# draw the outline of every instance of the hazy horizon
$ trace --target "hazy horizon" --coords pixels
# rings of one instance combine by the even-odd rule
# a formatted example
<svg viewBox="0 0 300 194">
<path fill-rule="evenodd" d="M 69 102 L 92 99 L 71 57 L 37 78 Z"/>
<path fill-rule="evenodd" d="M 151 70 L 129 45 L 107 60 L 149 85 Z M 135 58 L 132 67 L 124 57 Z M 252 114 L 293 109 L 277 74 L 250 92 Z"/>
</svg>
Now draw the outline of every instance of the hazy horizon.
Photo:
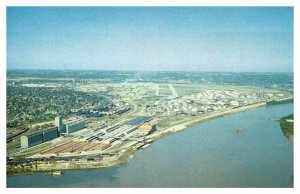
<svg viewBox="0 0 300 194">
<path fill-rule="evenodd" d="M 7 70 L 21 69 L 28 70 L 32 69 L 43 70 L 92 70 L 115 71 L 186 71 L 209 72 L 282 72 L 293 73 L 293 7 L 288 7 L 7 7 Z"/>
<path fill-rule="evenodd" d="M 22 71 L 20 70 L 33 71 L 110 71 L 115 72 L 113 71 L 119 72 L 117 71 L 124 72 L 196 72 L 203 73 L 201 72 L 216 73 L 294 73 L 294 71 L 253 71 L 208 71 L 202 70 L 204 71 L 198 70 L 199 71 L 177 70 L 124 70 L 102 69 L 41 69 L 35 68 L 37 69 L 30 68 L 24 69 L 26 68 L 10 68 L 12 69 L 7 69 L 7 71 Z"/>
</svg>

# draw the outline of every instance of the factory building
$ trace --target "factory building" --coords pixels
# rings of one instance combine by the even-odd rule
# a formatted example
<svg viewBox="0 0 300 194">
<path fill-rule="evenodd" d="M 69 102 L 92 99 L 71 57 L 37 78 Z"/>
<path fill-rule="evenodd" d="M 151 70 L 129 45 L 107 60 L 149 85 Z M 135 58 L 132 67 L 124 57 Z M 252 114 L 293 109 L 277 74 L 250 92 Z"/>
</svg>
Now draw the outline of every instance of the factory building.
<svg viewBox="0 0 300 194">
<path fill-rule="evenodd" d="M 82 119 L 78 120 L 76 120 L 65 124 L 65 133 L 71 133 L 79 130 L 85 128 L 85 121 Z"/>
<path fill-rule="evenodd" d="M 150 121 L 152 118 L 148 116 L 139 116 L 141 117 L 137 117 L 133 119 L 126 122 L 125 125 L 140 125 L 147 121 Z"/>
<path fill-rule="evenodd" d="M 74 132 L 79 130 L 85 128 L 85 122 L 83 119 L 79 119 L 71 121 L 65 124 L 63 123 L 62 118 L 63 117 L 56 117 L 55 120 L 55 127 L 50 128 L 39 132 L 21 136 L 21 148 L 28 148 L 51 140 L 58 137 L 63 134 L 66 134 Z"/>
<path fill-rule="evenodd" d="M 21 138 L 21 148 L 27 148 L 43 143 L 43 133 L 41 132 L 36 133 L 27 135 L 22 135 Z"/>
<path fill-rule="evenodd" d="M 58 137 L 59 135 L 58 131 L 58 127 L 51 127 L 53 128 L 46 129 L 46 130 L 35 133 L 34 133 L 27 135 L 22 135 L 21 138 L 21 148 L 28 148 L 51 140 Z"/>
<path fill-rule="evenodd" d="M 55 125 L 58 129 L 59 136 L 62 132 L 64 132 L 64 130 L 65 126 L 63 124 L 62 117 L 60 116 L 56 117 L 55 118 Z"/>
<path fill-rule="evenodd" d="M 46 130 L 42 132 L 43 134 L 43 142 L 49 141 L 53 139 L 58 137 L 59 136 L 58 127 L 53 127 L 51 128 Z"/>
<path fill-rule="evenodd" d="M 147 122 L 143 124 L 138 128 L 138 135 L 141 136 L 149 135 L 150 134 L 156 130 L 156 124 L 152 124 L 148 122 Z"/>
<path fill-rule="evenodd" d="M 85 121 L 82 119 L 76 119 L 71 120 L 66 123 L 63 122 L 62 117 L 56 117 L 55 120 L 55 126 L 58 127 L 58 131 L 59 135 L 66 134 L 68 134 L 79 130 L 85 128 Z"/>
</svg>

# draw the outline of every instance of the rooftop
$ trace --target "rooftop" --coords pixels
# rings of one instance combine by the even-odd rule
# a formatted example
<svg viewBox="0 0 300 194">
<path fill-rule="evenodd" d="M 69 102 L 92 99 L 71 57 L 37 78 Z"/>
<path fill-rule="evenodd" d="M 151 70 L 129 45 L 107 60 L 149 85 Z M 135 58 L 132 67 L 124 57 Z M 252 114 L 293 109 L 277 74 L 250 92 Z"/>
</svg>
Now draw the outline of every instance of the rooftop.
<svg viewBox="0 0 300 194">
<path fill-rule="evenodd" d="M 125 123 L 127 125 L 139 125 L 151 119 L 151 117 L 147 116 L 140 116 L 142 117 L 137 117 L 134 119 L 130 120 Z"/>
</svg>

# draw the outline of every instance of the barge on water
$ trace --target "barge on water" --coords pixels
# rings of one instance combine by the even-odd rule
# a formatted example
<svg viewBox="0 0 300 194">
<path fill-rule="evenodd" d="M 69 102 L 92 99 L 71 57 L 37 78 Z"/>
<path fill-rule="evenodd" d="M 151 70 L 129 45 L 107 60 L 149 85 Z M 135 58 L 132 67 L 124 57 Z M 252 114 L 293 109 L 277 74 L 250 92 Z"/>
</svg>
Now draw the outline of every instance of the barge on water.
<svg viewBox="0 0 300 194">
<path fill-rule="evenodd" d="M 53 174 L 51 175 L 56 176 L 60 176 L 64 173 L 60 170 L 58 170 L 51 173 Z"/>
<path fill-rule="evenodd" d="M 139 148 L 141 148 L 144 149 L 150 146 L 152 144 L 146 143 L 148 144 L 145 144 Z"/>
</svg>

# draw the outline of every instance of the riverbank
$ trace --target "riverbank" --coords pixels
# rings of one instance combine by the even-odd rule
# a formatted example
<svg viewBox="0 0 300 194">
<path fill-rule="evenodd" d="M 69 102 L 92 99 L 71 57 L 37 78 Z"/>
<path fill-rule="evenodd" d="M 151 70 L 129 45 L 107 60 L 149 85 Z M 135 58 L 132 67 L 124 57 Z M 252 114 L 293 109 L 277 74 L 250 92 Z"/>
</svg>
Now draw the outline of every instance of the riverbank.
<svg viewBox="0 0 300 194">
<path fill-rule="evenodd" d="M 291 115 L 290 115 L 280 118 L 279 123 L 283 134 L 292 142 L 294 141 L 294 118 L 292 113 Z"/>
<path fill-rule="evenodd" d="M 99 158 L 91 161 L 86 159 L 79 160 L 79 159 L 64 161 L 41 162 L 41 163 L 16 168 L 13 166 L 7 168 L 7 175 L 16 175 L 36 173 L 46 172 L 50 172 L 56 170 L 72 170 L 104 168 L 110 167 L 122 164 L 127 162 L 133 157 L 135 153 L 141 145 L 135 144 L 135 145 L 125 150 L 118 151 L 114 156 L 107 156 L 103 158 Z M 147 136 L 155 141 L 160 139 L 164 137 L 182 130 L 189 128 L 198 124 L 209 120 L 227 115 L 245 111 L 267 105 L 266 101 L 242 107 L 238 107 L 234 109 L 224 110 L 208 114 L 199 118 L 193 119 L 160 131 L 155 132 L 155 133 Z"/>
<path fill-rule="evenodd" d="M 29 175 L 11 176 L 7 176 L 7 187 L 12 188 L 23 188 L 27 187 L 36 188 L 68 188 L 72 187 L 81 188 L 121 188 L 136 187 L 159 188 L 163 187 L 208 188 L 250 188 L 261 188 L 294 187 L 291 183 L 291 175 L 294 174 L 293 163 L 293 144 L 287 140 L 281 131 L 279 124 L 276 120 L 293 112 L 293 103 L 283 104 L 263 107 L 240 113 L 230 115 L 211 120 L 195 126 L 186 130 L 166 137 L 157 141 L 150 146 L 143 150 L 138 150 L 130 160 L 124 164 L 111 167 L 86 170 L 62 170 L 62 176 L 53 176 L 50 174 L 40 173 L 36 173 Z M 232 129 L 244 128 L 246 132 L 240 135 L 232 133 Z M 274 168 L 276 166 L 281 168 Z"/>
<path fill-rule="evenodd" d="M 211 113 L 208 114 L 203 116 L 192 119 L 188 121 L 185 121 L 181 123 L 168 128 L 162 131 L 171 134 L 168 132 L 175 132 L 183 130 L 187 128 L 189 128 L 201 123 L 217 118 L 232 114 L 242 112 L 260 107 L 265 106 L 268 104 L 265 102 L 260 102 L 258 103 L 257 103 L 241 107 L 238 107 L 233 109 L 223 110 Z M 154 135 L 150 137 L 155 139 L 155 135 Z M 158 135 L 162 135 L 164 134 L 160 134 Z"/>
<path fill-rule="evenodd" d="M 38 162 L 34 163 L 31 165 L 24 165 L 21 167 L 9 166 L 7 169 L 7 175 L 10 176 L 29 174 L 40 173 L 50 173 L 54 171 L 61 170 L 86 170 L 91 169 L 106 168 L 119 165 L 128 162 L 129 159 L 133 157 L 133 156 L 137 150 L 137 147 L 132 147 L 132 148 L 125 150 L 122 152 L 113 156 L 109 156 L 97 158 L 97 157 L 93 158 L 93 160 L 86 159 L 62 160 L 56 161 L 56 160 L 45 162 Z"/>
</svg>

